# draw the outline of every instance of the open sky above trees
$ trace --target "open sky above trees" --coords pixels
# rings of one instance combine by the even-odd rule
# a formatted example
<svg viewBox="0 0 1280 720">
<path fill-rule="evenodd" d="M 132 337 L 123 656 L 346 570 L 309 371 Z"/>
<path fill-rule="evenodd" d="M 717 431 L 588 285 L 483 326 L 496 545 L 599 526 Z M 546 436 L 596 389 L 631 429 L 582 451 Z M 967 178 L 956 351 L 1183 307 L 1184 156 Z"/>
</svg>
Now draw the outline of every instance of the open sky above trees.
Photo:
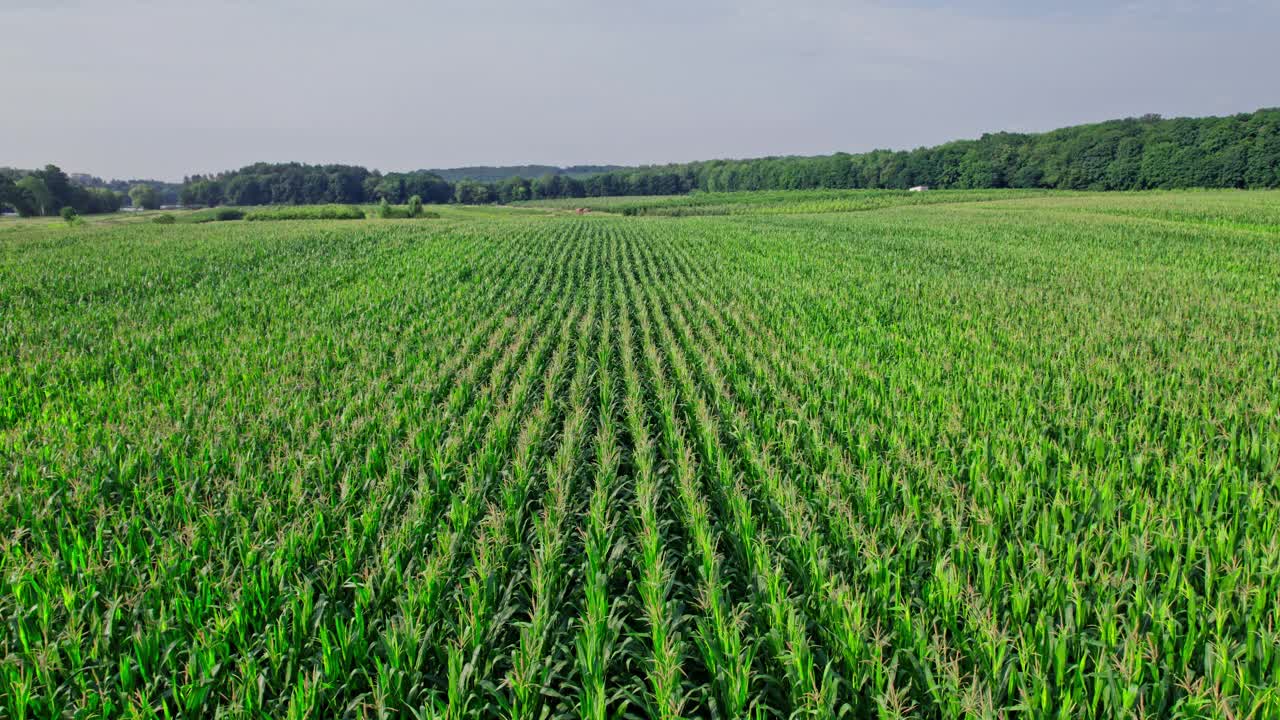
<svg viewBox="0 0 1280 720">
<path fill-rule="evenodd" d="M 0 66 L 22 70 L 6 74 L 7 109 L 0 116 L 0 164 L 40 168 L 46 163 L 103 176 L 173 179 L 264 161 L 343 162 L 391 171 L 473 164 L 657 163 L 700 159 L 916 147 L 997 130 L 1032 131 L 1151 112 L 1167 116 L 1225 114 L 1272 106 L 1280 96 L 1280 45 L 1269 36 L 1280 23 L 1276 2 L 1017 3 L 992 0 L 960 3 L 799 0 L 785 3 L 663 0 L 641 4 L 488 0 L 464 3 L 294 1 L 161 3 L 132 0 L 2 0 Z"/>
</svg>

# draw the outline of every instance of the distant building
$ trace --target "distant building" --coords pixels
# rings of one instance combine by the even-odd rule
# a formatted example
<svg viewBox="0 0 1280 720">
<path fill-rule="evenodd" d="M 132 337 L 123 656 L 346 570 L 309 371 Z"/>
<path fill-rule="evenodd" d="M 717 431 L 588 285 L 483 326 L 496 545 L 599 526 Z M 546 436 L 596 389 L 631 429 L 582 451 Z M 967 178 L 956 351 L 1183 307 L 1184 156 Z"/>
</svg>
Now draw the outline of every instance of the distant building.
<svg viewBox="0 0 1280 720">
<path fill-rule="evenodd" d="M 909 189 L 910 192 L 924 192 L 930 190 L 929 186 L 925 185 L 921 185 L 915 186 Z"/>
</svg>

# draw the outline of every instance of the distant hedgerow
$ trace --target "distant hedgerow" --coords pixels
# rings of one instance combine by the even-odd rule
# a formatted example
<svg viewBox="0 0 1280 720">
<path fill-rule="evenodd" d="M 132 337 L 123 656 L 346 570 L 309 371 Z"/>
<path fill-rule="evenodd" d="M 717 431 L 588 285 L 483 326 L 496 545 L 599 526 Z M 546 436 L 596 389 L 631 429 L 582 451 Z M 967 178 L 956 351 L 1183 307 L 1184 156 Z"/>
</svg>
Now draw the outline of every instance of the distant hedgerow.
<svg viewBox="0 0 1280 720">
<path fill-rule="evenodd" d="M 351 205 L 321 205 L 317 206 L 294 206 L 272 207 L 250 211 L 244 218 L 248 221 L 320 220 L 361 220 L 366 218 L 365 212 L 357 206 Z"/>
</svg>

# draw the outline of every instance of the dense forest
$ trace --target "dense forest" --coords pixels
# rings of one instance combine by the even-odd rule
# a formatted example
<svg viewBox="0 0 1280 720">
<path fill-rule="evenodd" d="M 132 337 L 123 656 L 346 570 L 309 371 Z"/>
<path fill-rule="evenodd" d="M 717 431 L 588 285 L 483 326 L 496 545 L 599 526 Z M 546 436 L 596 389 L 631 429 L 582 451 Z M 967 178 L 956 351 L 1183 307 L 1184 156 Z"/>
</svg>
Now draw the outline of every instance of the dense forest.
<svg viewBox="0 0 1280 720">
<path fill-rule="evenodd" d="M 630 168 L 611 166 L 537 166 L 481 167 L 385 174 L 358 166 L 257 163 L 235 171 L 184 178 L 182 186 L 152 182 L 103 181 L 85 176 L 69 177 L 53 165 L 39 171 L 0 171 L 0 208 L 11 207 L 24 214 L 55 214 L 66 205 L 80 212 L 112 211 L 128 200 L 118 190 L 153 187 L 157 194 L 138 196 L 192 206 L 390 202 L 398 205 L 417 195 L 426 203 L 505 203 L 525 200 L 632 195 L 669 195 L 708 191 L 862 188 L 895 190 L 923 184 L 935 188 L 1036 188 L 1090 190 L 1133 190 L 1189 188 L 1280 188 L 1280 108 L 1224 117 L 1165 119 L 1154 115 L 1066 128 L 1038 134 L 1004 132 L 911 151 L 878 150 L 861 154 L 706 161 Z M 542 169 L 539 177 L 523 176 Z"/>
</svg>

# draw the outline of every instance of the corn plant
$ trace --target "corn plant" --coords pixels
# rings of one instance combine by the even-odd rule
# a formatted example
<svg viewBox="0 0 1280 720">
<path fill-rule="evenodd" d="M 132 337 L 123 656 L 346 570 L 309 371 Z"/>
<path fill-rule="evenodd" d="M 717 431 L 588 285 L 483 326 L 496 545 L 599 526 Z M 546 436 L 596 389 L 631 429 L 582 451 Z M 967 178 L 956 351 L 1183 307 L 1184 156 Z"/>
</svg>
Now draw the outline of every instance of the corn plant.
<svg viewBox="0 0 1280 720">
<path fill-rule="evenodd" d="M 349 222 L 12 224 L 0 241 L 0 718 L 765 718 L 1280 718 L 1280 253 L 1276 192 L 1069 193 L 988 190 L 930 193 L 827 191 L 573 200 L 588 216 L 540 210 L 453 213 L 428 223 Z"/>
</svg>

